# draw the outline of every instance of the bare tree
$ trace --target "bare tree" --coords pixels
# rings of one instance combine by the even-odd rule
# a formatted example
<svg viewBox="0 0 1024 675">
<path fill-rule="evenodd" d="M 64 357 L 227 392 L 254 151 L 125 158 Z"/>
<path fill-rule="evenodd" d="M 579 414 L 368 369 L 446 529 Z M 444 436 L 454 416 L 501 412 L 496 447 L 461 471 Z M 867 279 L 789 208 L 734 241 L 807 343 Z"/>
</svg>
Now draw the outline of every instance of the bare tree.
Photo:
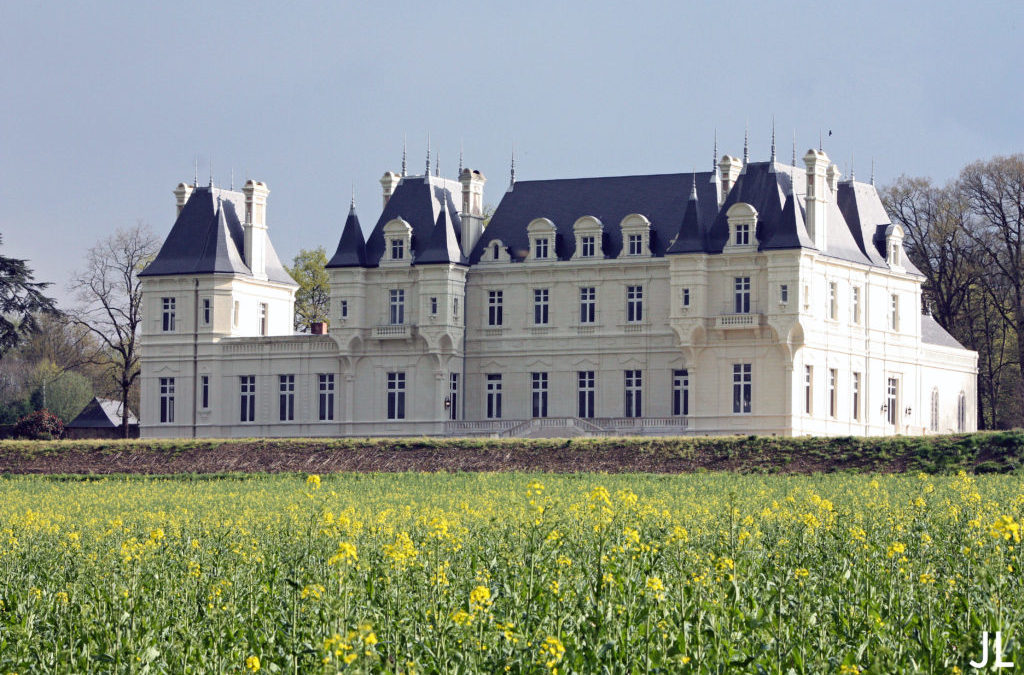
<svg viewBox="0 0 1024 675">
<path fill-rule="evenodd" d="M 142 317 L 142 299 L 138 275 L 152 259 L 159 249 L 160 241 L 147 226 L 140 223 L 134 227 L 122 230 L 99 242 L 88 251 L 85 269 L 75 274 L 70 285 L 81 305 L 72 314 L 77 323 L 86 327 L 99 338 L 108 354 L 108 372 L 121 396 L 123 434 L 128 437 L 129 395 L 140 371 L 137 339 Z"/>
</svg>

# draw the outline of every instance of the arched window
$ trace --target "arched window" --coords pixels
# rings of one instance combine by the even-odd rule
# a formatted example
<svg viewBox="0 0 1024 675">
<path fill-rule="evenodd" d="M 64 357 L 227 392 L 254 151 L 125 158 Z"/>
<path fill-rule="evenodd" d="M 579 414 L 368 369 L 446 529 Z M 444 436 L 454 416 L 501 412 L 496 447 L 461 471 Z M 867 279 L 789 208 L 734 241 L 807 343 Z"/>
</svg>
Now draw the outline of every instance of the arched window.
<svg viewBox="0 0 1024 675">
<path fill-rule="evenodd" d="M 936 433 L 939 429 L 939 392 L 938 388 L 933 388 L 931 395 L 931 401 L 930 430 Z"/>
<path fill-rule="evenodd" d="M 967 427 L 967 421 L 966 417 L 967 413 L 966 397 L 965 393 L 961 391 L 958 398 L 957 415 L 957 422 L 958 432 L 965 432 Z"/>
</svg>

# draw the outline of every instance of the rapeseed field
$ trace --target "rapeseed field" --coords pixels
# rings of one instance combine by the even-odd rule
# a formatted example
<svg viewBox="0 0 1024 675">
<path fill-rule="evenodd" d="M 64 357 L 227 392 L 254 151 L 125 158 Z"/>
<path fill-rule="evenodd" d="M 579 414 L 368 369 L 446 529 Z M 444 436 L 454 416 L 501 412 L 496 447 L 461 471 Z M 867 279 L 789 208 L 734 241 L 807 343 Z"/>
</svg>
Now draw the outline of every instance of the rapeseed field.
<svg viewBox="0 0 1024 675">
<path fill-rule="evenodd" d="M 980 654 L 981 631 L 1002 631 L 1003 658 L 1013 661 L 1024 614 L 1020 540 L 1024 509 L 1024 480 L 1018 476 L 840 475 L 803 476 L 506 474 L 248 475 L 204 479 L 123 477 L 87 480 L 11 476 L 0 480 L 0 672 L 250 673 L 421 672 L 472 673 L 722 672 L 781 673 L 966 673 Z"/>
</svg>

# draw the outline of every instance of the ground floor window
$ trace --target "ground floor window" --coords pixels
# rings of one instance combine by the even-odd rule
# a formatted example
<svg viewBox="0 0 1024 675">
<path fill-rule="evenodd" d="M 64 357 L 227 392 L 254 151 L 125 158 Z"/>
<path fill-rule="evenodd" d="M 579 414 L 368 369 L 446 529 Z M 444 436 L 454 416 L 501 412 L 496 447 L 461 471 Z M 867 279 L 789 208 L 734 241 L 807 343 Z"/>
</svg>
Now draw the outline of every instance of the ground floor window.
<svg viewBox="0 0 1024 675">
<path fill-rule="evenodd" d="M 334 420 L 335 397 L 335 374 L 318 374 L 318 393 L 319 397 L 318 416 L 320 421 L 330 421 Z"/>
<path fill-rule="evenodd" d="M 160 408 L 160 423 L 174 423 L 175 386 L 175 378 L 159 378 Z"/>
<path fill-rule="evenodd" d="M 292 374 L 279 376 L 279 417 L 280 421 L 294 421 L 295 383 L 295 376 Z"/>
<path fill-rule="evenodd" d="M 406 374 L 403 372 L 389 372 L 387 375 L 387 418 L 390 420 L 398 420 L 406 418 Z"/>
<path fill-rule="evenodd" d="M 200 379 L 201 385 L 201 408 L 205 409 L 209 408 L 209 375 L 202 375 Z"/>
<path fill-rule="evenodd" d="M 861 372 L 854 372 L 852 375 L 851 391 L 852 395 L 852 418 L 859 422 L 861 415 Z"/>
<path fill-rule="evenodd" d="M 486 415 L 488 419 L 499 419 L 502 415 L 502 374 L 491 373 L 486 375 Z"/>
<path fill-rule="evenodd" d="M 255 419 L 255 396 L 256 388 L 254 375 L 239 376 L 240 408 L 240 422 L 253 422 Z"/>
<path fill-rule="evenodd" d="M 458 383 L 459 377 L 458 373 L 450 373 L 450 387 L 448 403 L 449 413 L 449 417 L 452 421 L 458 419 L 458 407 L 459 385 Z"/>
<path fill-rule="evenodd" d="M 931 394 L 930 425 L 930 430 L 936 433 L 939 429 L 939 393 L 938 388 L 934 388 Z"/>
<path fill-rule="evenodd" d="M 675 416 L 685 416 L 689 414 L 689 381 L 688 370 L 684 369 L 678 369 L 673 371 L 672 394 L 672 414 Z"/>
<path fill-rule="evenodd" d="M 898 379 L 894 377 L 887 378 L 886 401 L 886 418 L 889 425 L 896 426 L 898 419 Z"/>
<path fill-rule="evenodd" d="M 733 413 L 740 414 L 744 414 L 751 413 L 752 407 L 752 365 L 748 363 L 746 364 L 734 364 L 733 369 Z"/>
<path fill-rule="evenodd" d="M 548 416 L 548 372 L 533 372 L 531 376 L 532 404 L 532 416 L 536 418 Z"/>
<path fill-rule="evenodd" d="M 594 371 L 578 371 L 578 408 L 577 413 L 579 418 L 591 418 L 595 416 L 595 375 Z"/>
<path fill-rule="evenodd" d="M 957 422 L 958 432 L 965 432 L 967 429 L 967 410 L 966 397 L 965 393 L 961 391 L 958 398 L 957 417 Z"/>
<path fill-rule="evenodd" d="M 837 369 L 829 369 L 828 376 L 829 415 L 833 418 L 836 418 L 838 414 L 838 400 L 837 381 L 838 377 L 837 373 Z"/>
<path fill-rule="evenodd" d="M 625 417 L 642 417 L 642 370 L 624 370 L 625 388 Z"/>
</svg>

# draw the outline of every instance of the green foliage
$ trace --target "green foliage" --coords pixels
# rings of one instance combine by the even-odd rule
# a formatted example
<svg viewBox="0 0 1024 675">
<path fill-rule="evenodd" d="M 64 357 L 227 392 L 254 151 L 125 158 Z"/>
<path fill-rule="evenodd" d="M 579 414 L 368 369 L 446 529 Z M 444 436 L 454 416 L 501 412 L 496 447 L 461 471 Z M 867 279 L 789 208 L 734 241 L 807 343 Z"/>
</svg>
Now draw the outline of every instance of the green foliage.
<svg viewBox="0 0 1024 675">
<path fill-rule="evenodd" d="M 981 630 L 1003 630 L 1004 645 L 1017 643 L 1013 627 L 1024 621 L 1021 534 L 1024 478 L 1016 475 L 968 476 L 886 475 L 748 476 L 726 473 L 691 475 L 412 474 L 371 475 L 49 479 L 40 477 L 0 479 L 0 560 L 3 564 L 0 672 L 257 672 L 318 673 L 356 672 L 565 673 L 840 673 L 971 672 L 967 662 L 978 657 Z"/>
<path fill-rule="evenodd" d="M 57 313 L 55 301 L 42 293 L 51 284 L 35 282 L 32 270 L 28 266 L 25 260 L 0 256 L 0 359 L 13 348 L 19 345 L 24 339 L 37 330 L 39 315 Z"/>
<path fill-rule="evenodd" d="M 326 271 L 327 257 L 323 246 L 311 250 L 303 249 L 294 257 L 292 265 L 286 269 L 299 285 L 299 289 L 296 293 L 294 327 L 301 332 L 309 332 L 313 322 L 327 322 L 330 298 L 329 279 Z"/>
<path fill-rule="evenodd" d="M 45 408 L 57 416 L 65 424 L 77 416 L 93 397 L 92 385 L 89 379 L 78 373 L 71 371 L 63 371 L 51 362 L 45 362 L 38 365 L 31 376 L 35 387 L 31 399 L 33 408 L 37 410 Z"/>
<path fill-rule="evenodd" d="M 16 436 L 27 439 L 46 440 L 59 438 L 63 432 L 64 426 L 60 419 L 49 411 L 44 409 L 35 411 L 17 421 L 14 427 L 14 432 Z"/>
</svg>

